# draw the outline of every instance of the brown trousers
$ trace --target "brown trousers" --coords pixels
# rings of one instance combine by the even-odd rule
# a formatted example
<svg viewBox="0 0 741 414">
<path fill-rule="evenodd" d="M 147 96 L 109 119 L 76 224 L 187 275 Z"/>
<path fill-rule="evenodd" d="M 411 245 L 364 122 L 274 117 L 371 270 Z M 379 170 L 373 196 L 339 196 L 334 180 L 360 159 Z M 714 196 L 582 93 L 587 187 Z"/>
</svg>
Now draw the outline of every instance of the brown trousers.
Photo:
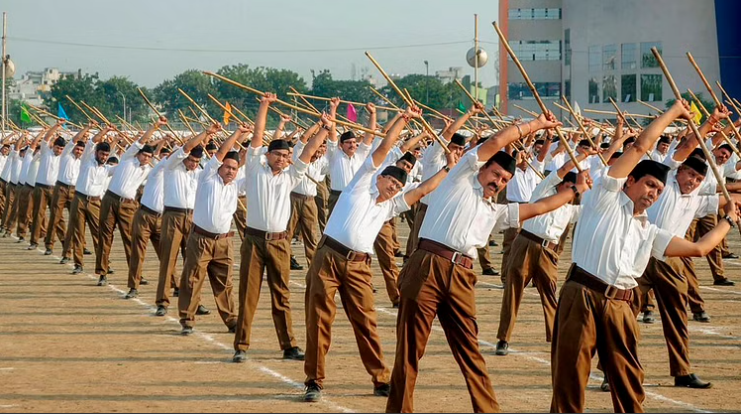
<svg viewBox="0 0 741 414">
<path fill-rule="evenodd" d="M 9 182 L 6 185 L 5 197 L 5 201 L 2 219 L 2 225 L 9 233 L 14 226 L 15 218 L 14 209 L 18 209 L 16 205 L 17 201 L 18 186 Z"/>
<path fill-rule="evenodd" d="M 396 261 L 392 237 L 393 229 L 389 221 L 384 224 L 374 242 L 374 248 L 379 265 L 381 269 L 389 298 L 393 305 L 398 305 L 399 301 L 399 292 L 397 278 L 398 280 L 399 270 Z"/>
<path fill-rule="evenodd" d="M 419 242 L 419 233 L 425 216 L 428 208 L 426 204 L 419 202 L 414 221 L 414 225 L 411 232 L 409 237 L 412 241 L 412 245 L 407 247 L 407 256 L 411 257 L 411 256 L 417 249 Z"/>
<path fill-rule="evenodd" d="M 237 209 L 233 216 L 233 220 L 239 234 L 240 240 L 244 241 L 244 233 L 247 226 L 247 203 L 246 196 L 239 196 L 238 198 Z"/>
<path fill-rule="evenodd" d="M 70 241 L 67 248 L 73 249 L 73 260 L 76 265 L 83 266 L 83 252 L 85 244 L 85 227 L 86 223 L 90 228 L 90 232 L 93 240 L 93 244 L 96 251 L 98 250 L 99 240 L 100 207 L 102 202 L 98 199 L 90 199 L 80 194 L 76 194 L 71 206 L 70 219 L 69 227 L 67 233 L 71 234 Z"/>
<path fill-rule="evenodd" d="M 394 253 L 402 251 L 401 250 L 401 245 L 398 238 L 397 222 L 397 218 L 393 217 L 389 222 L 391 226 L 392 232 L 391 234 L 392 236 L 393 247 Z"/>
<path fill-rule="evenodd" d="M 290 196 L 292 212 L 288 227 L 288 234 L 293 235 L 296 230 L 300 230 L 303 241 L 305 253 L 308 265 L 310 266 L 316 251 L 319 237 L 316 232 L 318 222 L 317 215 L 317 206 L 315 202 L 315 197 L 308 197 L 291 192 Z"/>
<path fill-rule="evenodd" d="M 251 330 L 259 299 L 264 271 L 267 270 L 267 281 L 271 296 L 272 317 L 281 349 L 286 350 L 297 346 L 292 327 L 289 284 L 290 278 L 290 240 L 286 239 L 269 241 L 247 234 L 241 248 L 240 282 L 239 291 L 239 312 L 234 347 L 235 351 L 245 351 L 250 348 Z"/>
<path fill-rule="evenodd" d="M 132 289 L 138 289 L 141 280 L 144 262 L 148 245 L 151 241 L 159 260 L 160 256 L 161 216 L 152 213 L 140 208 L 135 215 L 132 228 L 132 248 L 131 259 L 129 263 L 128 288 Z"/>
<path fill-rule="evenodd" d="M 553 336 L 551 360 L 552 364 L 552 383 L 553 391 L 551 412 L 568 413 L 579 413 L 584 411 L 585 399 L 585 391 L 590 375 L 592 358 L 596 350 L 603 369 L 610 382 L 610 391 L 615 412 L 643 412 L 643 402 L 645 398 L 643 387 L 644 371 L 637 354 L 639 332 L 636 319 L 631 304 L 625 301 L 607 299 L 602 293 L 598 293 L 572 281 L 567 281 L 561 289 Z"/>
<path fill-rule="evenodd" d="M 687 292 L 688 288 L 685 263 L 680 258 L 668 258 L 665 262 L 651 258 L 646 270 L 641 278 L 637 279 L 640 293 L 645 293 L 650 289 L 654 289 L 662 321 L 662 326 L 669 353 L 670 369 L 670 376 L 682 376 L 691 374 L 689 356 L 689 338 L 687 304 Z"/>
<path fill-rule="evenodd" d="M 208 276 L 219 315 L 227 327 L 232 328 L 236 323 L 236 317 L 232 298 L 233 284 L 232 274 L 233 262 L 233 246 L 232 237 L 228 237 L 217 240 L 192 232 L 187 240 L 186 255 L 180 285 L 180 291 L 178 303 L 180 322 L 183 327 L 194 327 L 196 312 L 200 303 L 200 295 L 204 280 Z"/>
<path fill-rule="evenodd" d="M 391 390 L 386 409 L 386 413 L 413 412 L 413 395 L 419 368 L 419 362 L 424 354 L 434 320 L 437 315 L 454 357 L 463 374 L 475 412 L 498 412 L 499 408 L 478 342 L 478 326 L 476 322 L 475 287 L 477 276 L 473 271 L 454 264 L 449 260 L 423 250 L 416 250 L 409 259 L 400 276 L 399 285 L 401 299 L 397 322 L 397 340 L 396 357 L 391 380 Z"/>
<path fill-rule="evenodd" d="M 478 258 L 482 271 L 489 269 L 493 269 L 494 268 L 492 264 L 490 249 L 487 242 L 485 246 L 477 249 L 477 254 Z M 491 240 L 491 235 L 488 239 Z"/>
<path fill-rule="evenodd" d="M 512 249 L 509 256 L 509 262 L 502 270 L 505 275 L 505 284 L 497 338 L 509 342 L 516 320 L 524 290 L 531 280 L 535 278 L 535 285 L 540 295 L 545 321 L 546 341 L 551 343 L 557 304 L 558 260 L 558 254 L 552 250 L 524 237 L 516 237 L 512 245 Z"/>
<path fill-rule="evenodd" d="M 698 276 L 692 258 L 682 258 L 687 267 L 686 275 L 688 284 L 688 300 L 690 309 L 694 313 L 703 312 L 705 307 L 704 300 L 700 293 Z M 715 227 L 717 223 L 717 215 L 709 215 L 694 221 L 688 230 L 686 237 L 689 240 L 694 241 L 698 240 Z M 714 280 L 721 280 L 725 279 L 723 259 L 720 249 L 717 245 L 706 257 Z"/>
<path fill-rule="evenodd" d="M 331 344 L 331 330 L 336 314 L 335 294 L 339 291 L 342 305 L 354 332 L 361 359 L 375 386 L 389 383 L 390 371 L 385 362 L 377 329 L 377 317 L 375 309 L 370 261 L 354 262 L 349 261 L 342 255 L 321 243 L 315 259 L 307 275 L 309 281 L 307 291 L 307 319 L 306 323 L 307 337 L 306 355 L 304 367 L 307 383 L 314 382 L 322 388 L 325 377 L 326 356 Z"/>
<path fill-rule="evenodd" d="M 24 238 L 26 235 L 30 228 L 31 220 L 33 209 L 33 196 L 34 188 L 27 185 L 24 185 L 19 192 L 17 212 L 17 229 L 16 233 L 19 238 Z"/>
<path fill-rule="evenodd" d="M 57 184 L 54 188 L 51 203 L 49 225 L 44 243 L 47 249 L 53 249 L 57 236 L 63 244 L 66 237 L 66 225 L 64 217 L 64 209 L 66 208 L 69 213 L 74 194 L 75 188 Z M 56 232 L 51 230 L 56 228 Z"/>
<path fill-rule="evenodd" d="M 4 181 L 0 181 L 0 227 L 2 224 L 2 218 L 4 214 L 7 189 L 8 183 Z"/>
<path fill-rule="evenodd" d="M 341 195 L 341 192 L 333 190 L 330 190 L 328 201 L 328 220 L 331 215 Z"/>
<path fill-rule="evenodd" d="M 96 274 L 103 275 L 107 275 L 110 258 L 110 251 L 113 243 L 114 227 L 118 227 L 125 252 L 127 263 L 131 262 L 131 236 L 134 216 L 140 205 L 134 200 L 119 200 L 110 193 L 106 193 L 102 201 L 100 217 L 100 240 L 96 252 Z"/>
<path fill-rule="evenodd" d="M 175 277 L 175 271 L 178 252 L 187 241 L 193 225 L 192 222 L 193 216 L 192 212 L 187 213 L 183 212 L 169 211 L 165 211 L 162 217 L 162 231 L 160 241 L 160 262 L 158 283 L 156 297 L 156 305 L 161 306 L 168 307 L 170 303 L 170 289 L 178 286 L 178 281 Z M 186 249 L 185 257 L 187 257 L 187 247 Z"/>
<path fill-rule="evenodd" d="M 502 282 L 504 283 L 506 280 L 506 273 L 504 267 L 509 263 L 508 259 L 512 248 L 512 245 L 520 230 L 519 228 L 508 228 L 504 231 L 503 238 L 503 242 L 502 244 L 503 248 L 502 265 Z"/>
<path fill-rule="evenodd" d="M 39 241 L 46 238 L 47 232 L 56 232 L 59 237 L 64 237 L 64 227 L 57 225 L 56 229 L 47 225 L 49 224 L 46 213 L 47 209 L 51 210 L 54 190 L 54 187 L 44 187 L 37 185 L 34 191 L 34 195 L 33 216 L 31 228 L 31 235 L 30 244 L 39 244 Z"/>
<path fill-rule="evenodd" d="M 413 234 L 415 223 L 415 218 L 418 210 L 421 203 L 416 203 L 410 207 L 411 209 L 402 213 L 401 215 L 405 220 L 409 228 L 410 232 L 405 248 L 405 257 L 409 257 L 413 253 L 413 249 L 417 247 L 418 241 L 414 239 L 418 236 Z"/>
<path fill-rule="evenodd" d="M 315 196 L 315 201 L 317 208 L 317 215 L 319 226 L 319 233 L 323 234 L 325 228 L 329 217 L 328 202 L 329 204 L 329 192 L 326 181 L 321 181 L 317 186 L 317 196 Z"/>
</svg>

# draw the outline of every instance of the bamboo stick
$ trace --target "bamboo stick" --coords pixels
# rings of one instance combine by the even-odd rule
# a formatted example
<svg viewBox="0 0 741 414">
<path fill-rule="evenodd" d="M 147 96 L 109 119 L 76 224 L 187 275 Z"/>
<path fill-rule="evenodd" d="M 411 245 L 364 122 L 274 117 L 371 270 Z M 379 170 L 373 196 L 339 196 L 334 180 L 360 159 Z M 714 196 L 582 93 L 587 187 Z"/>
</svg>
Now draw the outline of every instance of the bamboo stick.
<svg viewBox="0 0 741 414">
<path fill-rule="evenodd" d="M 565 96 L 562 96 L 562 100 L 565 104 L 569 113 L 573 116 L 579 128 L 584 133 L 585 137 L 592 147 L 597 151 L 597 155 L 603 164 L 604 166 L 608 166 L 607 162 L 599 152 L 600 148 L 596 146 L 589 133 L 584 126 L 581 120 L 576 114 L 574 110 L 568 101 Z"/>
<path fill-rule="evenodd" d="M 331 101 L 332 98 L 320 97 L 306 94 L 302 94 L 297 92 L 290 92 L 286 95 L 291 96 L 296 96 L 302 98 L 306 98 L 319 100 L 324 101 Z M 340 100 L 340 103 L 343 103 L 349 105 L 365 106 L 366 103 L 357 102 L 344 100 Z M 380 106 L 376 105 L 377 109 L 380 109 L 384 110 L 398 112 L 402 110 L 384 106 Z"/>
<path fill-rule="evenodd" d="M 706 88 L 710 94 L 717 108 L 723 107 L 722 103 L 718 98 L 708 81 L 704 74 L 694 59 L 691 53 L 687 52 L 687 56 L 690 62 L 697 72 Z M 734 133 L 735 133 L 736 137 L 741 138 L 741 134 L 733 121 L 730 122 Z"/>
<path fill-rule="evenodd" d="M 694 99 L 696 103 L 700 108 L 700 109 L 707 118 L 710 118 L 711 114 L 707 110 L 702 104 L 701 100 L 688 88 L 688 92 L 693 99 Z M 721 130 L 720 133 L 726 143 L 731 147 L 733 152 L 741 159 L 741 153 L 736 146 L 732 142 L 728 136 Z"/>
<path fill-rule="evenodd" d="M 86 112 L 83 108 L 68 95 L 64 95 L 81 113 L 90 121 L 94 122 L 93 118 Z"/>
</svg>

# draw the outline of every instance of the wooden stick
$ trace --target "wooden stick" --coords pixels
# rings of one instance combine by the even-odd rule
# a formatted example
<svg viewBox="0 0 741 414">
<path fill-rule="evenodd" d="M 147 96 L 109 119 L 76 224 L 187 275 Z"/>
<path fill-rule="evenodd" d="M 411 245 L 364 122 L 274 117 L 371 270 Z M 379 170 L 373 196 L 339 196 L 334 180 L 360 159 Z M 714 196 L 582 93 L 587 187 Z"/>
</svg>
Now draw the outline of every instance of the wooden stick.
<svg viewBox="0 0 741 414">
<path fill-rule="evenodd" d="M 64 95 L 89 121 L 94 121 L 86 111 L 76 102 L 68 95 Z"/>
<path fill-rule="evenodd" d="M 565 96 L 562 96 L 562 100 L 565 104 L 568 111 L 574 118 L 578 126 L 584 134 L 587 140 L 593 148 L 597 151 L 597 155 L 605 167 L 609 165 L 600 153 L 599 154 L 600 148 L 596 146 L 589 133 L 584 126 L 581 120 L 577 115 Z"/>
<path fill-rule="evenodd" d="M 659 115 L 663 114 L 664 111 L 663 111 L 656 107 L 643 101 L 639 100 L 637 102 L 645 106 L 658 112 Z"/>
<path fill-rule="evenodd" d="M 540 97 L 538 92 L 518 58 L 510 46 L 506 38 L 495 21 L 493 25 L 499 37 L 501 42 L 506 49 L 509 55 L 521 73 L 541 109 L 542 113 L 546 115 L 549 111 Z M 560 128 L 555 128 L 557 134 L 565 148 L 569 157 L 574 164 L 577 170 L 581 173 L 582 171 L 581 167 L 568 142 L 564 136 Z"/>
<path fill-rule="evenodd" d="M 56 120 L 60 120 L 63 119 L 41 108 L 33 106 L 33 105 L 27 103 L 30 107 L 36 110 L 36 111 L 46 115 Z M 83 129 L 83 127 L 65 119 L 66 123 L 79 129 Z M 45 121 L 44 124 L 46 124 Z"/>
<path fill-rule="evenodd" d="M 290 92 L 286 95 L 292 96 L 296 96 L 302 98 L 306 98 L 319 100 L 324 101 L 331 101 L 332 98 L 320 97 L 311 95 L 303 94 L 293 91 L 295 92 Z M 340 100 L 340 102 L 349 105 L 355 105 L 363 107 L 367 104 L 364 103 L 344 100 Z M 376 108 L 389 111 L 398 112 L 402 110 L 396 109 L 391 107 L 381 106 L 376 105 Z"/>
<path fill-rule="evenodd" d="M 700 147 L 704 154 L 719 185 L 725 198 L 728 203 L 734 203 L 725 185 L 725 181 L 720 173 L 716 164 L 714 158 L 706 146 L 703 138 L 694 122 L 688 122 L 691 128 L 696 137 Z M 658 62 L 677 100 L 681 102 L 683 99 L 680 92 L 660 54 L 655 46 L 651 50 Z"/>
<path fill-rule="evenodd" d="M 378 62 L 374 59 L 370 53 L 366 51 L 365 53 L 366 55 L 376 67 L 392 88 L 406 103 L 407 105 L 411 106 L 414 104 L 409 99 L 399 88 L 383 69 Z M 421 116 L 420 122 L 428 133 L 437 141 L 446 154 L 448 154 L 451 152 L 447 146 L 438 135 L 425 119 Z"/>
<path fill-rule="evenodd" d="M 193 136 L 195 136 L 197 135 L 193 129 L 185 116 L 180 109 L 178 109 L 178 113 L 185 126 L 186 126 Z"/>
<path fill-rule="evenodd" d="M 721 102 L 716 95 L 704 74 L 694 59 L 691 53 L 687 52 L 688 59 L 697 72 L 706 88 L 710 94 L 717 108 L 723 107 Z M 741 138 L 741 134 L 733 121 L 730 122 L 732 127 L 733 131 L 737 138 Z"/>
<path fill-rule="evenodd" d="M 710 118 L 711 114 L 707 110 L 702 104 L 701 100 L 688 88 L 688 92 L 695 101 L 700 108 L 700 109 L 707 118 Z M 723 137 L 725 142 L 731 147 L 733 152 L 741 159 L 741 153 L 732 142 L 728 136 L 722 131 L 720 131 L 721 136 Z"/>
<path fill-rule="evenodd" d="M 205 109 L 204 109 L 199 105 L 185 92 L 182 89 L 178 88 L 178 91 L 194 106 L 213 124 L 220 125 L 220 130 L 228 136 L 230 135 L 229 131 L 228 131 L 219 123 L 212 118 Z M 235 144 L 242 149 L 246 149 L 240 143 L 235 141 Z"/>
<path fill-rule="evenodd" d="M 230 110 L 217 99 L 214 97 L 209 93 L 207 93 L 207 96 L 222 109 L 225 113 L 229 113 L 240 125 L 245 125 L 245 123 Z"/>
<path fill-rule="evenodd" d="M 591 109 L 586 108 L 582 111 L 597 114 L 612 115 L 616 115 L 623 118 L 627 125 L 628 120 L 624 118 L 622 113 L 620 112 Z M 639 114 L 631 114 L 629 115 L 634 116 L 640 118 L 653 119 L 657 117 L 653 116 Z"/>
<path fill-rule="evenodd" d="M 737 104 L 738 103 L 734 102 L 730 96 L 722 86 L 719 81 L 716 81 L 717 86 L 719 87 L 722 93 L 726 98 L 726 100 L 730 103 L 736 114 L 740 119 L 741 117 L 741 110 Z M 741 139 L 741 136 L 739 136 L 737 131 L 736 130 L 737 136 L 736 134 L 737 139 Z M 729 118 L 730 123 L 735 126 L 734 122 L 730 119 Z"/>
</svg>

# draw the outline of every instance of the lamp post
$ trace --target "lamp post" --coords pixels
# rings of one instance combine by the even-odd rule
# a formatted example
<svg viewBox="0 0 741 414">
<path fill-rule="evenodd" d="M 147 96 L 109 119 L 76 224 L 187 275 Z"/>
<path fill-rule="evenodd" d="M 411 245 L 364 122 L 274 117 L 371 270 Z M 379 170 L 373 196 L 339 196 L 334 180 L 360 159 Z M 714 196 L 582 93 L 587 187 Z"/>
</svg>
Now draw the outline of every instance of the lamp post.
<svg viewBox="0 0 741 414">
<path fill-rule="evenodd" d="M 123 104 L 123 113 L 124 115 L 122 119 L 127 120 L 126 103 L 126 99 L 124 94 L 119 90 L 117 90 L 117 93 L 122 96 Z"/>
<path fill-rule="evenodd" d="M 429 106 L 429 62 L 425 59 L 424 63 L 426 67 L 425 90 L 426 88 L 426 99 L 425 104 Z"/>
</svg>

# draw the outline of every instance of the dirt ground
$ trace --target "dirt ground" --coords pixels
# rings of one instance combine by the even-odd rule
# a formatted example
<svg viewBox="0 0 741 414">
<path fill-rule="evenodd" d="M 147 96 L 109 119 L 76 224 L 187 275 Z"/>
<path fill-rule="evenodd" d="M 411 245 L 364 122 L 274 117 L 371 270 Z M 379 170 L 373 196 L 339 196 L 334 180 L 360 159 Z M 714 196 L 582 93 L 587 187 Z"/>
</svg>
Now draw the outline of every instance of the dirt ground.
<svg viewBox="0 0 741 414">
<path fill-rule="evenodd" d="M 348 321 L 341 310 L 333 327 L 324 401 L 312 405 L 300 402 L 304 382 L 303 363 L 282 361 L 272 321 L 268 289 L 264 285 L 254 328 L 252 347 L 247 364 L 231 364 L 233 337 L 215 314 L 198 318 L 195 336 L 180 337 L 175 304 L 167 318 L 153 317 L 158 263 L 150 246 L 144 275 L 152 284 L 141 287 L 139 300 L 124 300 L 127 266 L 120 241 L 114 243 L 112 266 L 116 271 L 107 287 L 96 287 L 94 274 L 71 275 L 71 266 L 58 264 L 59 258 L 28 250 L 11 237 L 0 240 L 0 340 L 0 412 L 312 412 L 337 411 L 382 412 L 385 407 L 385 399 L 372 396 L 372 384 L 360 361 Z M 741 287 L 714 287 L 705 259 L 696 260 L 711 324 L 691 323 L 691 361 L 698 376 L 715 384 L 711 390 L 674 389 L 660 323 L 641 326 L 640 357 L 646 371 L 646 410 L 657 412 L 739 411 L 741 400 Z M 480 276 L 477 288 L 478 319 L 481 345 L 501 408 L 509 412 L 544 412 L 550 408 L 551 386 L 549 345 L 545 343 L 542 312 L 535 289 L 527 289 L 511 343 L 513 352 L 505 358 L 494 355 L 502 292 L 499 277 Z M 465 384 L 439 327 L 435 328 L 422 363 L 414 400 L 418 412 L 468 412 L 472 410 Z M 390 306 L 379 270 L 374 262 L 379 332 L 389 367 L 394 361 L 396 310 Z M 293 271 L 291 277 L 294 331 L 302 347 L 305 339 L 304 310 L 304 271 Z M 586 395 L 588 411 L 613 411 L 609 395 L 598 390 L 601 376 L 596 370 Z M 726 260 L 726 273 L 740 283 L 741 261 Z M 203 304 L 215 310 L 208 283 L 204 285 Z M 730 238 L 731 250 L 741 254 L 741 240 L 736 232 Z M 561 276 L 565 275 L 570 257 L 570 241 L 562 257 Z M 405 242 L 408 231 L 406 223 L 399 223 L 401 243 Z M 500 265 L 500 247 L 491 247 L 495 264 Z M 87 272 L 94 270 L 94 256 L 85 256 Z M 303 264 L 303 247 L 294 244 L 295 253 Z M 235 281 L 237 285 L 239 258 L 235 258 Z M 234 241 L 238 255 L 239 238 Z"/>
</svg>

